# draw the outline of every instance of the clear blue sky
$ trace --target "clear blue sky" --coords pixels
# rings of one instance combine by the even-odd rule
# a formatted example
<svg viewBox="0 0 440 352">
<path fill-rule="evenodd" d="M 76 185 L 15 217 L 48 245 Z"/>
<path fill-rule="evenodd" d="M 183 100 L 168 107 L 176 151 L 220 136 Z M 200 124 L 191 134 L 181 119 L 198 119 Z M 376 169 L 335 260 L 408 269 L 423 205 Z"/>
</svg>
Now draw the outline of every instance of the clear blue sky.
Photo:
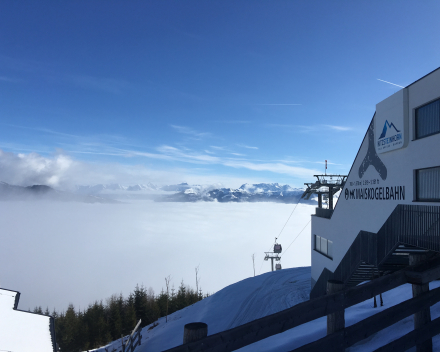
<svg viewBox="0 0 440 352">
<path fill-rule="evenodd" d="M 1 1 L 0 6 L 0 151 L 0 180 L 12 182 L 14 178 L 7 170 L 31 174 L 46 169 L 47 183 L 62 186 L 67 178 L 71 183 L 140 182 L 168 183 L 186 181 L 194 183 L 222 182 L 227 186 L 238 186 L 243 181 L 278 182 L 298 186 L 312 179 L 313 172 L 323 171 L 323 160 L 329 159 L 329 172 L 347 174 L 375 109 L 376 104 L 401 88 L 378 79 L 405 86 L 440 66 L 440 1 L 98 1 Z"/>
</svg>

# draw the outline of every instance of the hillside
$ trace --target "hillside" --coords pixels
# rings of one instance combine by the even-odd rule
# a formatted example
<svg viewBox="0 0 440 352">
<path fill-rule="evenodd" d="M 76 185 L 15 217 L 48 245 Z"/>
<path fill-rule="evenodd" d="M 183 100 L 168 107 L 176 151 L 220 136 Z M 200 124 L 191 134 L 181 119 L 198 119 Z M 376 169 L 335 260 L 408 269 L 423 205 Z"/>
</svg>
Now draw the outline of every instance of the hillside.
<svg viewBox="0 0 440 352">
<path fill-rule="evenodd" d="M 184 324 L 200 321 L 208 324 L 208 335 L 214 334 L 290 307 L 308 299 L 310 288 L 310 267 L 302 267 L 271 272 L 244 280 L 223 289 L 211 296 L 191 306 L 174 313 L 168 317 L 168 324 L 164 318 L 159 319 L 157 327 L 148 326 L 143 329 L 142 345 L 137 348 L 135 352 L 160 351 L 182 344 Z M 322 337 L 326 336 L 326 316 L 311 322 L 240 349 L 239 351 L 266 351 L 271 352 L 287 351 Z M 350 325 L 412 297 L 411 285 L 407 284 L 383 294 L 384 307 L 373 308 L 372 299 L 365 301 L 346 310 L 346 326 Z M 371 351 L 407 333 L 413 329 L 413 317 L 409 317 L 352 347 L 347 351 Z M 120 351 L 121 341 L 119 340 L 105 346 L 108 351 Z M 431 309 L 432 320 L 440 316 L 440 304 L 436 304 Z M 436 336 L 433 340 L 434 351 L 440 351 L 440 337 Z M 431 289 L 440 286 L 440 281 L 435 281 L 430 284 Z M 94 351 L 106 352 L 104 347 Z"/>
</svg>

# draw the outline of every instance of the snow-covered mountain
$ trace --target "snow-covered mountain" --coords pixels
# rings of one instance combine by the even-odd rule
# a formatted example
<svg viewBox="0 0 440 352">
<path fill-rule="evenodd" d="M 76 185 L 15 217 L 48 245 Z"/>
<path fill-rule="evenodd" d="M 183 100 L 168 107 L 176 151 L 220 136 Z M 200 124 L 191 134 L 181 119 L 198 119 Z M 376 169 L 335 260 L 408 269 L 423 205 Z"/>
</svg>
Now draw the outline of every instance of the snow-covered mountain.
<svg viewBox="0 0 440 352">
<path fill-rule="evenodd" d="M 76 186 L 76 192 L 81 194 L 96 195 L 108 198 L 121 199 L 151 199 L 156 201 L 169 202 L 184 202 L 207 201 L 230 202 L 256 202 L 265 201 L 291 203 L 297 203 L 304 191 L 304 188 L 294 188 L 288 185 L 282 185 L 275 183 L 244 184 L 238 188 L 224 188 L 221 184 L 199 185 L 190 185 L 187 183 L 183 183 L 171 185 L 157 186 L 151 183 L 126 186 L 118 184 L 99 184 L 91 186 Z M 313 199 L 307 203 L 314 202 Z"/>
<path fill-rule="evenodd" d="M 288 185 L 280 185 L 277 183 L 262 183 L 258 184 L 244 184 L 237 189 L 229 188 L 215 188 L 212 186 L 193 186 L 175 194 L 158 198 L 157 201 L 178 201 L 183 202 L 206 201 L 231 202 L 251 202 L 268 201 L 290 203 L 297 203 L 305 190 L 301 188 L 293 188 Z"/>
<path fill-rule="evenodd" d="M 150 182 L 145 185 L 146 184 L 138 184 L 131 186 L 126 187 L 126 190 L 129 191 L 155 191 L 161 189 Z"/>
<path fill-rule="evenodd" d="M 174 185 L 167 185 L 160 187 L 161 190 L 171 192 L 182 192 L 186 190 L 191 188 L 191 186 L 186 183 L 180 183 L 182 184 Z"/>
</svg>

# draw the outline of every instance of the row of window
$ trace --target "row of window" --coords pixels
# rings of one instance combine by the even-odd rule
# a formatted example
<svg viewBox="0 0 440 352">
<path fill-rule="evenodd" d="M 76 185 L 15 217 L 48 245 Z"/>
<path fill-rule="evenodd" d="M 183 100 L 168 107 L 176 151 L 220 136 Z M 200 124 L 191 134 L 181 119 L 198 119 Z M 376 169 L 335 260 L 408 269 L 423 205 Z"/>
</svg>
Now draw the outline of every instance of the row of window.
<svg viewBox="0 0 440 352">
<path fill-rule="evenodd" d="M 416 170 L 415 174 L 416 180 L 416 200 L 421 201 L 440 201 L 440 167 L 433 167 L 424 169 Z"/>
<path fill-rule="evenodd" d="M 435 134 L 440 133 L 440 99 L 437 100 L 416 109 L 415 112 L 415 139 L 426 137 Z"/>
<path fill-rule="evenodd" d="M 440 99 L 436 100 L 418 108 L 415 111 L 415 139 L 423 138 L 431 135 L 440 133 Z M 440 201 L 440 167 L 434 167 L 430 168 L 415 170 L 416 190 L 416 200 L 421 201 Z"/>
<path fill-rule="evenodd" d="M 325 255 L 331 259 L 333 258 L 333 252 L 332 248 L 333 246 L 333 242 L 324 238 L 320 236 L 315 235 L 315 244 L 314 249 L 320 253 Z"/>
</svg>

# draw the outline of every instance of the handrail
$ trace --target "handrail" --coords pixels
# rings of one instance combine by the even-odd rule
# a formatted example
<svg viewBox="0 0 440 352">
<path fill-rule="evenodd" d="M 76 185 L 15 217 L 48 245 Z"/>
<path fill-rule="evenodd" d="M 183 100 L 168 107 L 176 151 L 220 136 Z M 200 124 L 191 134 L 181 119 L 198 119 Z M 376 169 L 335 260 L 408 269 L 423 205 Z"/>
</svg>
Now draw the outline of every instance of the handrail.
<svg viewBox="0 0 440 352">
<path fill-rule="evenodd" d="M 295 349 L 289 352 L 312 352 L 325 349 L 326 352 L 336 352 L 349 347 L 362 340 L 378 332 L 423 309 L 431 306 L 440 301 L 440 288 L 427 292 L 415 298 L 410 299 L 380 312 L 333 334 L 324 337 L 318 340 Z"/>
</svg>

